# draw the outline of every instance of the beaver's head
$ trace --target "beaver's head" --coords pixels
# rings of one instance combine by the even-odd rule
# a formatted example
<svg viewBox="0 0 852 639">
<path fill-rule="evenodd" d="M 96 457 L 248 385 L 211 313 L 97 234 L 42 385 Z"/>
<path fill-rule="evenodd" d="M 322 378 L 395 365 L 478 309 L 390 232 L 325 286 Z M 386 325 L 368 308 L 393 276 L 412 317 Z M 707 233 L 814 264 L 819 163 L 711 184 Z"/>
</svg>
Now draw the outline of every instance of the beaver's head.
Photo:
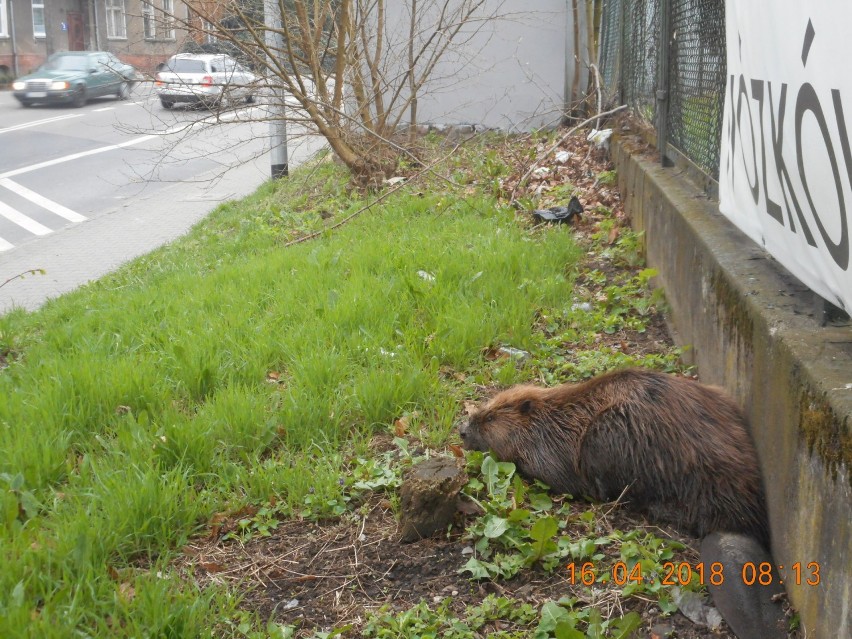
<svg viewBox="0 0 852 639">
<path fill-rule="evenodd" d="M 528 432 L 542 395 L 544 389 L 522 385 L 513 387 L 496 395 L 472 413 L 467 422 L 461 425 L 459 430 L 465 448 L 473 450 L 492 451 L 502 460 L 510 460 L 515 458 L 521 441 L 524 437 L 524 433 Z"/>
</svg>

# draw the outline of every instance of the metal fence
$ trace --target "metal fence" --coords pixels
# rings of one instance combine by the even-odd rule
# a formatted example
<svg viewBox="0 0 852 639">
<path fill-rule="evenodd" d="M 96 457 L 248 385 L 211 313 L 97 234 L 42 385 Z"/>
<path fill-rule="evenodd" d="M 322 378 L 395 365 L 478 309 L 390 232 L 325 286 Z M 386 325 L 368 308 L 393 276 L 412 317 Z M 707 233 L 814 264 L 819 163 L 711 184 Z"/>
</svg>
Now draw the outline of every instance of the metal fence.
<svg viewBox="0 0 852 639">
<path fill-rule="evenodd" d="M 726 72 L 724 0 L 604 0 L 600 38 L 600 67 L 605 93 L 611 102 L 628 103 L 636 115 L 655 126 L 666 150 L 669 145 L 684 155 L 711 177 L 718 180 L 719 152 Z"/>
</svg>

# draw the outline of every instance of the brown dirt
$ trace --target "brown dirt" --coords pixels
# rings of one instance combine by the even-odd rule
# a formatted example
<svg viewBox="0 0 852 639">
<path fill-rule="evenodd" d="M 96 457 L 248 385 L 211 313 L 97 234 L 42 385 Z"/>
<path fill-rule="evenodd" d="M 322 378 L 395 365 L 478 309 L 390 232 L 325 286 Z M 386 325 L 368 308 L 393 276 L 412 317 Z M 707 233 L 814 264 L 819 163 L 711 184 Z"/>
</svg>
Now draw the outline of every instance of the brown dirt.
<svg viewBox="0 0 852 639">
<path fill-rule="evenodd" d="M 537 569 L 522 571 L 516 578 L 503 582 L 474 582 L 458 572 L 470 556 L 464 552 L 469 546 L 459 526 L 450 535 L 406 544 L 399 543 L 398 523 L 387 501 L 377 496 L 358 511 L 336 521 L 314 522 L 293 520 L 282 522 L 270 537 L 251 540 L 245 546 L 236 541 L 223 542 L 218 539 L 194 542 L 186 547 L 179 569 L 202 586 L 214 583 L 229 583 L 244 594 L 244 606 L 277 623 L 297 625 L 307 631 L 328 630 L 350 624 L 357 628 L 364 622 L 368 613 L 388 604 L 401 611 L 425 600 L 430 603 L 451 596 L 453 610 L 461 615 L 466 605 L 477 604 L 490 593 L 516 598 L 537 606 L 567 595 L 591 603 L 587 589 L 569 584 L 566 570 L 549 574 Z M 665 619 L 653 602 L 636 598 L 624 601 L 604 589 L 593 603 L 607 612 L 639 611 L 648 627 L 663 623 L 675 628 L 680 638 L 733 637 L 728 632 L 712 633 L 677 614 Z M 645 527 L 642 521 L 615 510 L 607 516 L 612 528 L 631 529 L 642 528 L 689 543 L 689 539 L 655 527 Z M 673 560 L 696 564 L 697 553 L 689 548 Z"/>
</svg>

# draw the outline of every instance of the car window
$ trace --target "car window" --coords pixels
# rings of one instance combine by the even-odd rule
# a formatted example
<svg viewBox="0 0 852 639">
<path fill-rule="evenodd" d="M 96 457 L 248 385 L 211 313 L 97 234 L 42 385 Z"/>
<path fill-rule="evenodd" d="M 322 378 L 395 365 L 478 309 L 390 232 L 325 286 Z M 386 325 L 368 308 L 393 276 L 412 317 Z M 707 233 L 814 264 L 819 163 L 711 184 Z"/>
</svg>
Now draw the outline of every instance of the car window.
<svg viewBox="0 0 852 639">
<path fill-rule="evenodd" d="M 229 72 L 234 72 L 236 68 L 236 64 L 234 60 L 226 58 L 224 62 L 225 66 L 225 70 Z"/>
<path fill-rule="evenodd" d="M 167 70 L 176 73 L 206 73 L 205 62 L 202 60 L 178 58 L 176 59 L 171 59 L 168 61 L 166 66 Z"/>
<path fill-rule="evenodd" d="M 98 55 L 96 59 L 96 68 L 100 71 L 107 70 L 113 67 L 109 58 L 107 55 Z"/>
<path fill-rule="evenodd" d="M 88 56 L 69 56 L 55 55 L 48 59 L 45 63 L 42 68 L 46 70 L 84 71 L 88 69 Z"/>
</svg>

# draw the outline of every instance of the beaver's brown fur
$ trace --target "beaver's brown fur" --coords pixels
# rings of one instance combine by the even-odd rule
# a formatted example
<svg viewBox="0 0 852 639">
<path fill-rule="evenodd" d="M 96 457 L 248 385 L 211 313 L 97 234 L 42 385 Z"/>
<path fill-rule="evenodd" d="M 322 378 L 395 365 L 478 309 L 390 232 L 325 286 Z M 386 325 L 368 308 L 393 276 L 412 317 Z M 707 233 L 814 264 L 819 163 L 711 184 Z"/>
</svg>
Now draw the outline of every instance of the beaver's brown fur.
<svg viewBox="0 0 852 639">
<path fill-rule="evenodd" d="M 548 389 L 524 385 L 501 392 L 472 414 L 460 430 L 466 448 L 493 452 L 501 461 L 513 461 L 523 476 L 543 481 L 555 491 L 598 501 L 616 500 L 627 488 L 623 499 L 633 508 L 645 513 L 652 521 L 670 524 L 699 538 L 713 531 L 743 532 L 754 536 L 768 548 L 769 537 L 763 488 L 756 455 L 742 412 L 721 390 L 678 377 L 642 369 L 628 369 L 604 374 L 580 384 L 568 384 Z"/>
</svg>

